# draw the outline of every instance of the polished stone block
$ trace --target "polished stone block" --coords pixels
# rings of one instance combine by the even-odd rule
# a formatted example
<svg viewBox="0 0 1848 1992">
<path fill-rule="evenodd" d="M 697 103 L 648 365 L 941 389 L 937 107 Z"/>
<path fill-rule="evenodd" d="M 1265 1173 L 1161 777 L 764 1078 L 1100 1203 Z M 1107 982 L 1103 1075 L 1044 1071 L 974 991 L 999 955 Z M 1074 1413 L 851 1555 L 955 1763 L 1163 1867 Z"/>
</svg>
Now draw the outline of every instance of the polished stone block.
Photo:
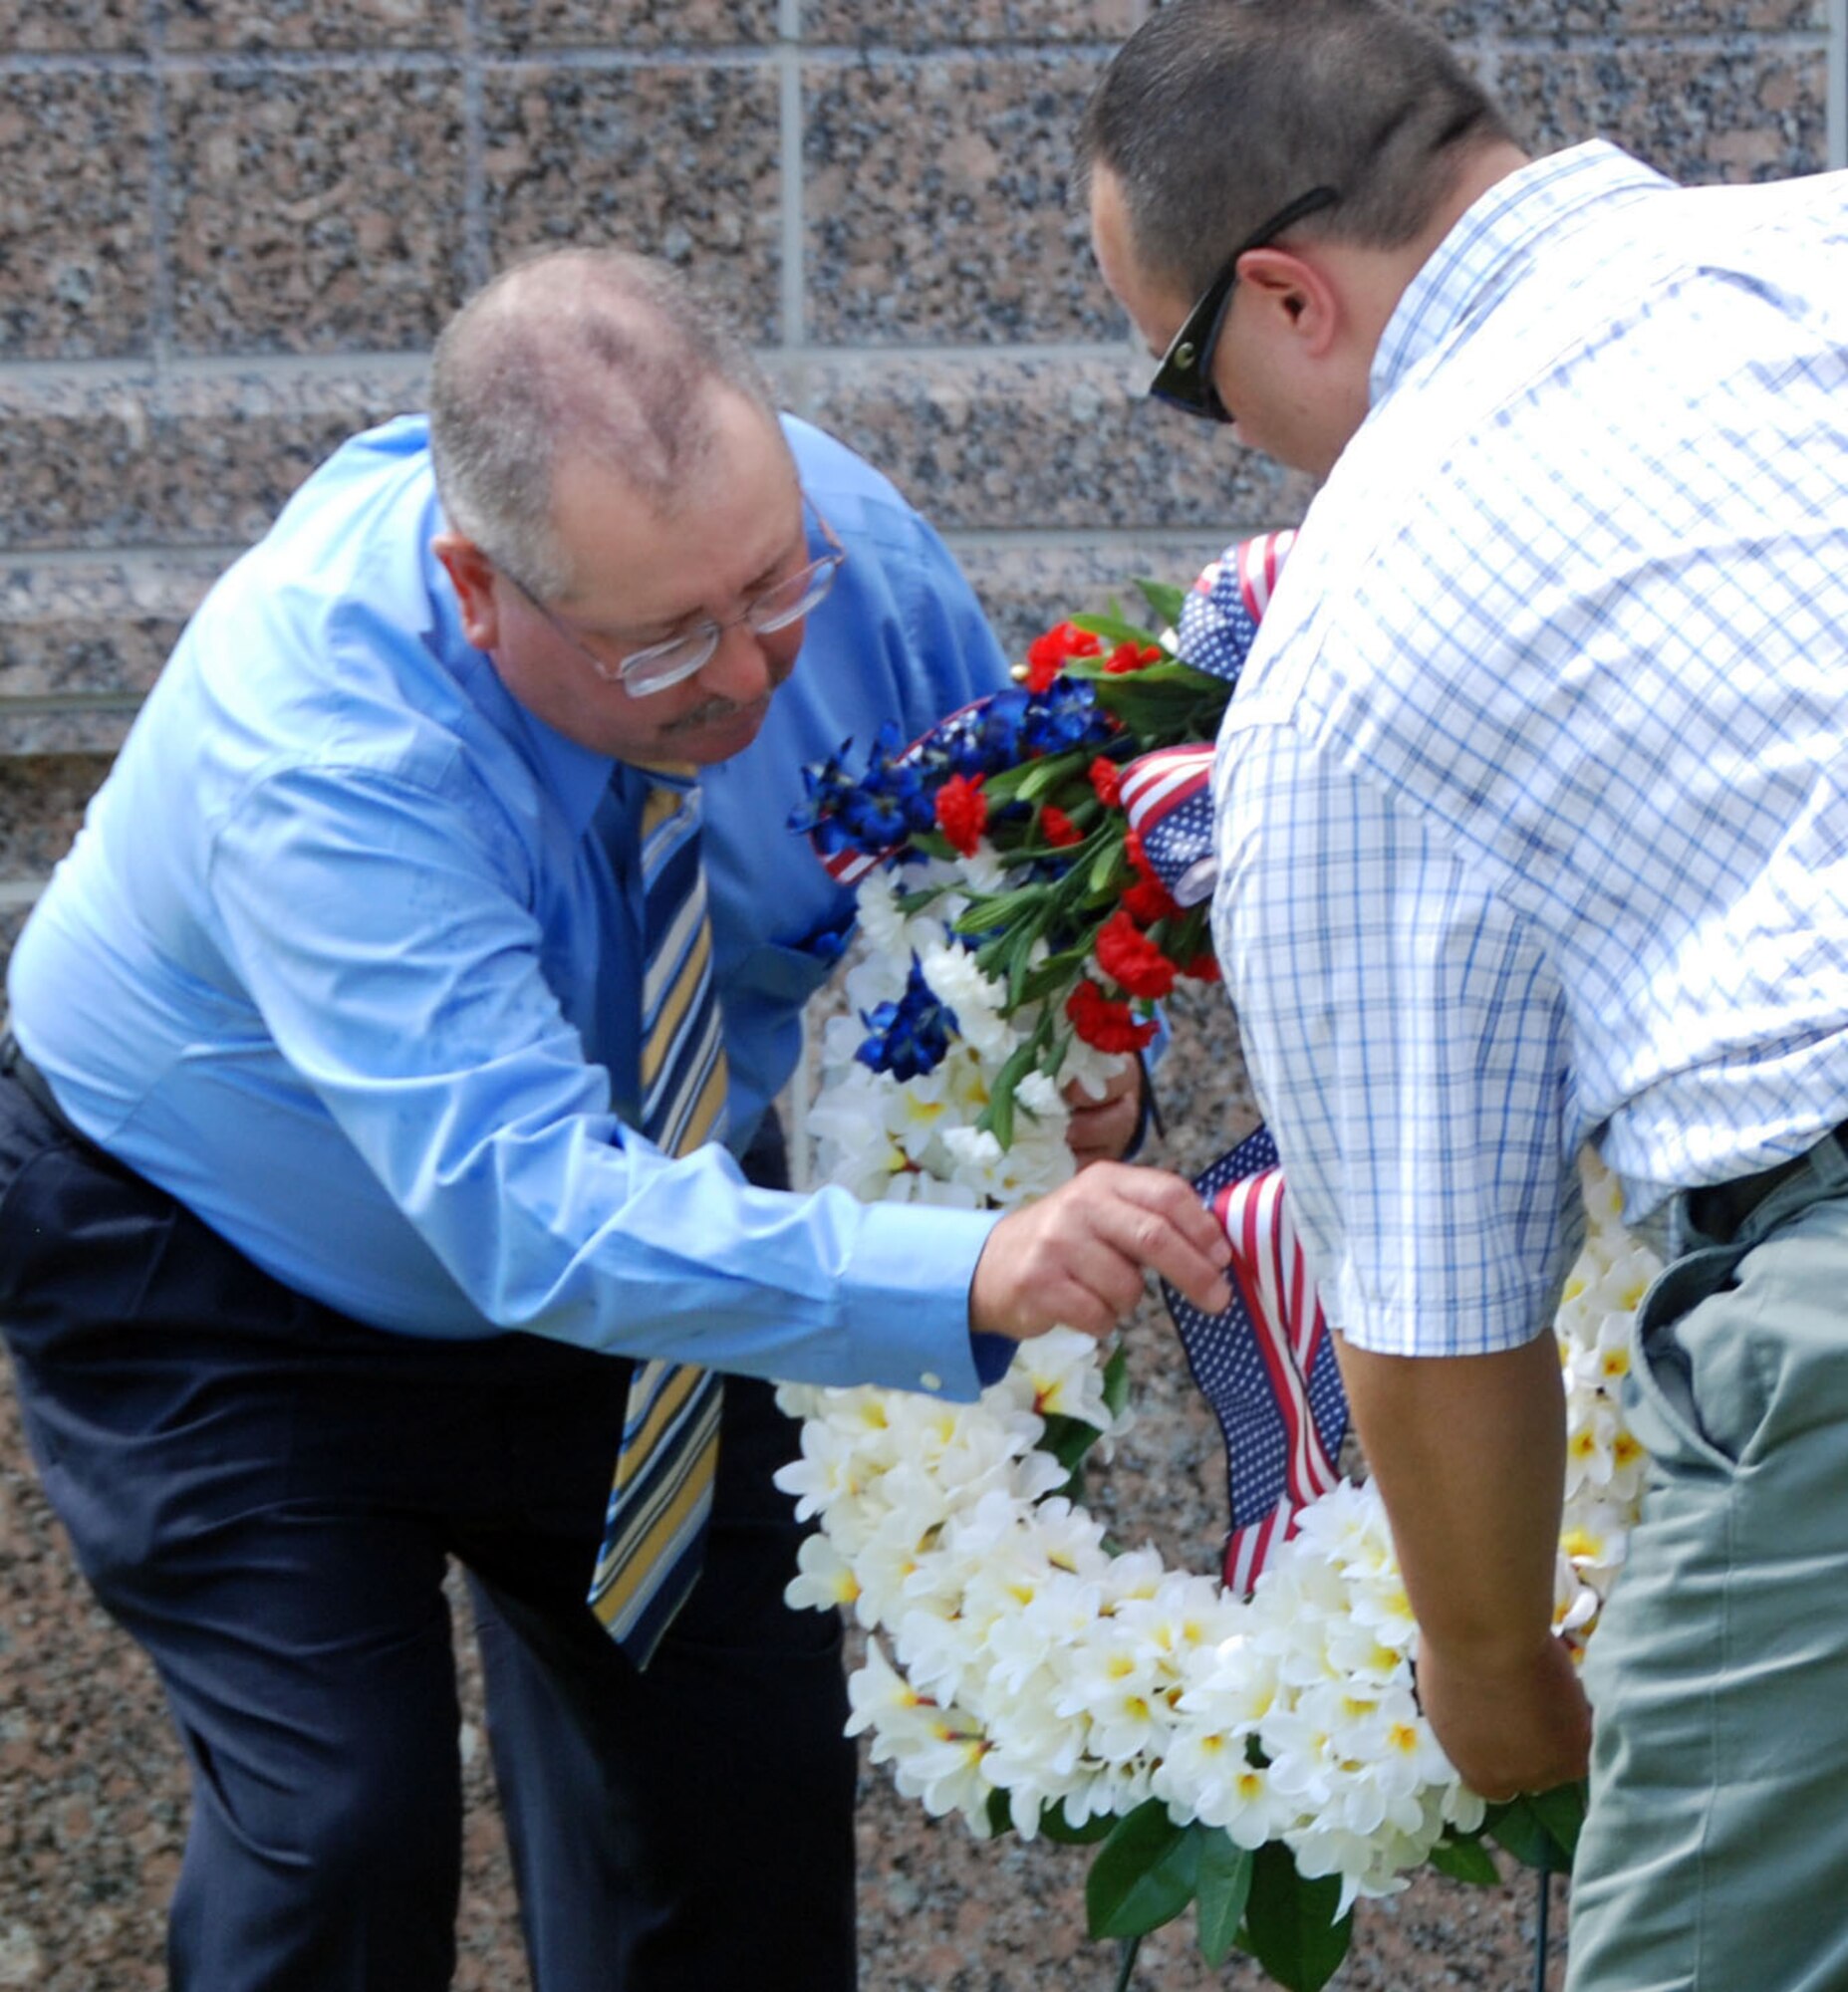
<svg viewBox="0 0 1848 1992">
<path fill-rule="evenodd" d="M 0 88 L 0 361 L 110 357 L 146 352 L 151 339 L 154 277 L 150 199 L 152 89 L 146 76 L 112 70 L 80 75 L 63 69 L 9 74 Z"/>
<path fill-rule="evenodd" d="M 1828 0 L 1403 0 L 1406 9 L 1451 39 L 1597 37 L 1618 48 L 1637 36 L 1661 32 L 1695 36 L 1749 30 L 1773 33 L 1792 31 L 1822 32 L 1826 26 Z"/>
<path fill-rule="evenodd" d="M 38 880 L 46 876 L 75 837 L 90 798 L 107 773 L 113 754 L 72 753 L 47 755 L 4 765 L 0 786 L 0 881 Z"/>
<path fill-rule="evenodd" d="M 1085 222 L 1069 200 L 1070 132 L 1100 71 L 1096 55 L 999 53 L 909 58 L 876 55 L 857 62 L 809 60 L 802 66 L 809 337 L 824 344 L 962 343 L 1088 340 L 1120 337 L 1124 323 L 1095 274 Z"/>
<path fill-rule="evenodd" d="M 47 751 L 5 743 L 27 738 L 18 700 L 75 710 L 98 701 L 133 702 L 150 689 L 184 623 L 222 568 L 215 558 L 144 557 L 134 560 L 108 558 L 38 567 L 25 562 L 0 572 L 0 752 Z"/>
<path fill-rule="evenodd" d="M 463 91 L 459 78 L 442 70 L 389 69 L 180 71 L 167 81 L 170 230 L 175 342 L 183 353 L 318 352 L 349 348 L 396 351 L 425 346 L 468 289 L 464 245 Z"/>
<path fill-rule="evenodd" d="M 34 55 L 76 53 L 85 55 L 141 51 L 147 46 L 147 9 L 142 0 L 0 0 L 0 53 Z"/>
<path fill-rule="evenodd" d="M 1311 484 L 1234 443 L 1225 431 L 1162 408 L 1143 395 L 1150 365 L 1124 347 L 1085 356 L 1026 358 L 961 354 L 813 363 L 802 372 L 801 410 L 879 465 L 939 527 L 1011 529 L 1184 528 L 1211 532 L 1294 522 L 1308 500 Z"/>
<path fill-rule="evenodd" d="M 777 0 L 629 0 L 617 7 L 604 0 L 481 0 L 480 23 L 483 44 L 490 52 L 539 53 L 566 48 L 622 53 L 661 47 L 762 46 L 777 40 L 779 13 Z"/>
<path fill-rule="evenodd" d="M 302 51 L 378 52 L 407 49 L 456 51 L 464 28 L 464 9 L 459 0 L 190 0 L 188 5 L 163 9 L 162 40 L 168 52 L 260 54 Z"/>
<path fill-rule="evenodd" d="M 802 31 L 804 44 L 835 43 L 865 47 L 945 47 L 963 43 L 1014 42 L 1098 42 L 1114 46 L 1126 38 L 1149 11 L 1148 0 L 886 0 L 877 6 L 863 6 L 856 0 L 802 0 Z"/>
<path fill-rule="evenodd" d="M 423 403 L 425 365 L 421 355 L 401 360 L 359 360 L 343 368 L 283 363 L 213 374 L 124 373 L 107 375 L 0 375 L 0 484 L 11 500 L 0 516 L 0 551 L 122 548 L 137 544 L 239 547 L 261 536 L 291 491 L 351 433 Z"/>
<path fill-rule="evenodd" d="M 656 255 L 685 268 L 751 340 L 780 339 L 781 189 L 779 85 L 768 66 L 665 65 L 611 69 L 525 67 L 490 70 L 484 87 L 485 199 L 491 263 L 496 267 L 538 247 L 610 243 Z"/>
<path fill-rule="evenodd" d="M 1749 30 L 1774 33 L 1788 31 L 1823 32 L 1827 27 L 1828 0 L 1484 0 L 1483 12 L 1492 26 L 1508 33 L 1567 34 L 1627 39 L 1659 32 L 1699 36 Z"/>
<path fill-rule="evenodd" d="M 1044 629 L 1074 614 L 1107 614 L 1115 604 L 1130 621 L 1152 625 L 1152 615 L 1136 586 L 1139 577 L 1184 587 L 1224 547 L 1229 534 L 1144 542 L 1128 538 L 1080 548 L 949 543 L 1010 660 L 1022 658 L 1027 644 Z"/>
<path fill-rule="evenodd" d="M 1679 181 L 1696 182 L 1764 180 L 1820 170 L 1827 161 L 1827 59 L 1821 48 L 1740 42 L 1723 46 L 1652 44 L 1625 53 L 1508 54 L 1499 63 L 1503 97 L 1521 107 L 1520 135 L 1544 151 L 1593 135 L 1608 136 Z"/>
</svg>

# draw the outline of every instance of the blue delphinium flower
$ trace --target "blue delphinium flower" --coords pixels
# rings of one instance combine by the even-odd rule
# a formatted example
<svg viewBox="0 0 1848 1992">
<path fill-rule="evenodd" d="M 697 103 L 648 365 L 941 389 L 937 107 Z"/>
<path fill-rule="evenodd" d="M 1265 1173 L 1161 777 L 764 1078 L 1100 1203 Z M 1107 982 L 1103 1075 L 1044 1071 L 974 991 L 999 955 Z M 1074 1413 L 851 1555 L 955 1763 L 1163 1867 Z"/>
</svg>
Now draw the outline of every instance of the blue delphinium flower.
<svg viewBox="0 0 1848 1992">
<path fill-rule="evenodd" d="M 1022 730 L 1026 747 L 1035 753 L 1053 753 L 1082 746 L 1099 745 L 1110 738 L 1113 730 L 1109 718 L 1098 705 L 1094 686 L 1088 681 L 1060 677 L 1043 693 L 1032 694 Z"/>
<path fill-rule="evenodd" d="M 822 857 L 833 857 L 843 850 L 856 847 L 841 818 L 841 810 L 858 786 L 845 770 L 844 760 L 852 741 L 844 741 L 836 754 L 821 762 L 806 765 L 800 770 L 807 800 L 789 813 L 788 826 L 794 833 L 811 835 Z"/>
<path fill-rule="evenodd" d="M 956 1016 L 929 988 L 916 953 L 902 1000 L 884 1002 L 860 1015 L 870 1034 L 857 1050 L 854 1057 L 876 1073 L 890 1073 L 903 1083 L 929 1074 L 943 1059 L 958 1028 Z"/>
</svg>

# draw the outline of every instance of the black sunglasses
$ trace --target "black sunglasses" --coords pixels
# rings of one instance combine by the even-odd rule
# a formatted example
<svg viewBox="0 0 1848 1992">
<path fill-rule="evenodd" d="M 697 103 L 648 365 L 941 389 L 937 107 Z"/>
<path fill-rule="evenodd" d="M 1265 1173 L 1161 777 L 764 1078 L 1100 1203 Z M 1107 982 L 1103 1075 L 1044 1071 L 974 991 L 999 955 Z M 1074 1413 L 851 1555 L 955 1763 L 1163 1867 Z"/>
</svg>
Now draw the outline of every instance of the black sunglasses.
<svg viewBox="0 0 1848 1992">
<path fill-rule="evenodd" d="M 1235 419 L 1212 385 L 1212 361 L 1237 278 L 1237 266 L 1245 253 L 1269 244 L 1300 220 L 1337 202 L 1337 189 L 1323 184 L 1296 198 L 1242 241 L 1195 303 L 1165 354 L 1148 391 L 1149 395 L 1193 416 L 1224 423 Z"/>
</svg>

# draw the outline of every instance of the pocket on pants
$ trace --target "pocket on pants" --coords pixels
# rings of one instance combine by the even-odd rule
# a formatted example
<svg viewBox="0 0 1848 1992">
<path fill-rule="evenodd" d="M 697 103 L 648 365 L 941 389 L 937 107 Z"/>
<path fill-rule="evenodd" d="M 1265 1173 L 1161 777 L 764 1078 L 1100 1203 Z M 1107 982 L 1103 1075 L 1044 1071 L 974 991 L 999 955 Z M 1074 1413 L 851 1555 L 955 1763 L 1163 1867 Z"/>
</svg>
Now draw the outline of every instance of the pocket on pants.
<svg viewBox="0 0 1848 1992">
<path fill-rule="evenodd" d="M 1716 1379 L 1708 1356 L 1711 1334 L 1722 1331 L 1715 1315 L 1724 1315 L 1735 1292 L 1734 1275 L 1745 1250 L 1731 1245 L 1699 1249 L 1670 1264 L 1652 1283 L 1638 1310 L 1632 1334 L 1631 1387 L 1627 1407 L 1634 1430 L 1659 1466 L 1730 1476 L 1738 1464 L 1739 1403 L 1716 1403 Z"/>
</svg>

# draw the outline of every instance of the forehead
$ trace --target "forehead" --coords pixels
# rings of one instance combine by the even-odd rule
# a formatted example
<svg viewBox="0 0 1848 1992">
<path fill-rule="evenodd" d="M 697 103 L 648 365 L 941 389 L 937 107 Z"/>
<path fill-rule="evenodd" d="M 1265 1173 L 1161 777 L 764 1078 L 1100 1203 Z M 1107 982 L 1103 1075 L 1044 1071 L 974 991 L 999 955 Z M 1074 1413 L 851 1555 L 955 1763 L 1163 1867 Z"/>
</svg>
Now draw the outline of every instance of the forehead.
<svg viewBox="0 0 1848 1992">
<path fill-rule="evenodd" d="M 802 534 L 801 493 L 792 456 L 776 421 L 741 398 L 715 422 L 709 443 L 681 485 L 665 494 L 640 487 L 617 469 L 581 455 L 564 459 L 554 477 L 554 529 L 574 576 L 572 599 L 632 621 L 666 620 L 728 603 L 786 558 Z"/>
</svg>

